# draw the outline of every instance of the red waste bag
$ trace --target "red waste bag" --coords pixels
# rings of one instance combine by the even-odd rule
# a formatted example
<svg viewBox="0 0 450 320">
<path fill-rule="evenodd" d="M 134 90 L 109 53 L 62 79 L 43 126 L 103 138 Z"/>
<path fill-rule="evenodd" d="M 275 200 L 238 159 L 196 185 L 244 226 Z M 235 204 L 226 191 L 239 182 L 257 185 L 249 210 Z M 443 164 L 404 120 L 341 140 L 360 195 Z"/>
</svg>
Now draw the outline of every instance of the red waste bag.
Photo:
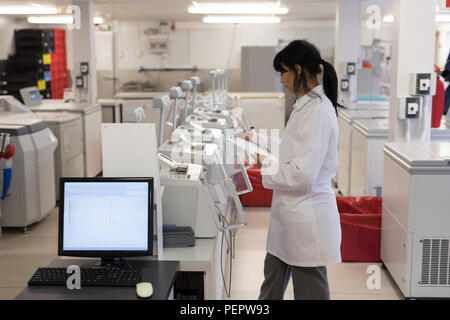
<svg viewBox="0 0 450 320">
<path fill-rule="evenodd" d="M 240 200 L 243 206 L 255 206 L 270 207 L 272 200 L 273 190 L 269 189 L 265 189 L 263 186 L 262 181 L 261 169 L 254 165 L 253 167 L 246 170 L 253 188 L 252 192 L 240 195 Z"/>
<path fill-rule="evenodd" d="M 342 234 L 341 251 L 342 262 L 380 262 L 381 223 L 382 197 L 344 197 L 336 196 L 340 217 Z"/>
</svg>

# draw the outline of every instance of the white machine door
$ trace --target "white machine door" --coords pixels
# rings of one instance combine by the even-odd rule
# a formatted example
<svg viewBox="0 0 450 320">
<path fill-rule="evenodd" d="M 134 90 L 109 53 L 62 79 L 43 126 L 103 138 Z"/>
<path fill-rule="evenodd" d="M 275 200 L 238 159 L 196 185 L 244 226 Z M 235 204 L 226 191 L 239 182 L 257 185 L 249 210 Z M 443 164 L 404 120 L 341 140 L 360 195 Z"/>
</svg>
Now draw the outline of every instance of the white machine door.
<svg viewBox="0 0 450 320">
<path fill-rule="evenodd" d="M 54 154 L 58 141 L 50 129 L 47 128 L 33 134 L 33 140 L 36 145 L 38 156 L 38 162 L 37 166 L 39 181 L 40 205 L 40 209 L 41 216 L 45 216 L 56 204 L 55 195 L 55 185 Z"/>
</svg>

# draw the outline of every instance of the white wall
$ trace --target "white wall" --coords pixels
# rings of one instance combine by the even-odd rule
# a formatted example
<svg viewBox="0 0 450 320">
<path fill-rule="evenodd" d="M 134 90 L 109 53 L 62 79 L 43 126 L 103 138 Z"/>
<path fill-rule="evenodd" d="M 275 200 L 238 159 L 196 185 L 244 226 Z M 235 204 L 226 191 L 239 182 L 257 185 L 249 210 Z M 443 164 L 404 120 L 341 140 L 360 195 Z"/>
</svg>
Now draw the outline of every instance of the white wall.
<svg viewBox="0 0 450 320">
<path fill-rule="evenodd" d="M 325 26 L 294 26 L 290 24 L 273 26 L 231 26 L 217 26 L 198 24 L 180 23 L 176 30 L 170 33 L 167 58 L 163 59 L 160 55 L 150 53 L 148 40 L 144 32 L 145 28 L 154 27 L 154 22 L 140 21 L 140 31 L 138 31 L 138 21 L 120 21 L 119 25 L 118 54 L 117 64 L 119 69 L 137 69 L 141 66 L 148 68 L 155 68 L 167 65 L 174 66 L 181 66 L 194 65 L 201 69 L 210 69 L 219 68 L 240 69 L 241 46 L 276 46 L 278 39 L 288 40 L 301 39 L 307 39 L 318 46 L 324 57 L 332 57 L 334 50 L 334 24 L 325 24 Z M 103 49 L 97 40 L 97 52 L 101 52 Z M 142 57 L 137 54 L 142 51 Z M 233 34 L 235 38 L 233 43 Z"/>
</svg>

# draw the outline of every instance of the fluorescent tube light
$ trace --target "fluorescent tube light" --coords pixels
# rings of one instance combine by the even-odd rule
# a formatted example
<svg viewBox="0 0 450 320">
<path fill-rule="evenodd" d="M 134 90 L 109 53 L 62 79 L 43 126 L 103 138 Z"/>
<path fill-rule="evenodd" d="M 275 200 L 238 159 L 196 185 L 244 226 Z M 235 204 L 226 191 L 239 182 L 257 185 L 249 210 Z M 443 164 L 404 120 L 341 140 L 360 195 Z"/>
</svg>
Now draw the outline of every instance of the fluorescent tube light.
<svg viewBox="0 0 450 320">
<path fill-rule="evenodd" d="M 51 16 L 30 16 L 26 19 L 28 23 L 37 24 L 72 24 L 73 22 L 73 16 L 69 15 L 55 15 Z"/>
<path fill-rule="evenodd" d="M 387 15 L 383 17 L 383 22 L 389 23 L 393 23 L 394 21 L 394 16 L 390 15 Z"/>
<path fill-rule="evenodd" d="M 93 23 L 96 24 L 101 24 L 105 21 L 104 20 L 102 17 L 98 16 L 99 17 L 94 17 L 93 19 Z"/>
<path fill-rule="evenodd" d="M 280 22 L 280 18 L 272 16 L 207 16 L 203 18 L 203 22 L 206 23 L 240 23 L 244 24 L 257 23 L 263 24 L 261 23 L 278 23 Z"/>
<path fill-rule="evenodd" d="M 49 15 L 45 16 L 30 16 L 26 19 L 28 23 L 37 24 L 72 24 L 73 22 L 73 16 L 71 15 Z M 102 24 L 104 21 L 102 17 L 94 17 L 93 19 L 93 23 L 96 24 Z"/>
<path fill-rule="evenodd" d="M 35 6 L 36 5 L 20 5 L 16 6 L 4 5 L 0 7 L 0 15 L 26 15 L 31 14 L 29 15 L 38 14 L 54 14 L 58 13 L 58 11 L 56 7 Z"/>
<path fill-rule="evenodd" d="M 193 5 L 188 7 L 188 12 L 194 14 L 239 14 L 237 15 L 246 14 L 248 15 L 253 14 L 287 14 L 289 10 L 285 7 L 280 7 L 275 3 L 231 3 L 205 3 L 199 4 L 194 1 Z"/>
</svg>

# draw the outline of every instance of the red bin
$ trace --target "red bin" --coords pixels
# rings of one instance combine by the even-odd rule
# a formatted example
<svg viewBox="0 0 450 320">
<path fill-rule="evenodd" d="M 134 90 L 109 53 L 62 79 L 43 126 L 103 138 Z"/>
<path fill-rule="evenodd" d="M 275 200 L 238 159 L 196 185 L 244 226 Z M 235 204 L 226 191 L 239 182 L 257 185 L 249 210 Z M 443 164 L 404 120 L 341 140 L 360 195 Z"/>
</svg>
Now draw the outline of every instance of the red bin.
<svg viewBox="0 0 450 320">
<path fill-rule="evenodd" d="M 273 190 L 269 189 L 265 189 L 263 186 L 262 181 L 261 169 L 260 169 L 255 165 L 251 168 L 247 169 L 247 173 L 251 182 L 253 190 L 252 192 L 240 195 L 240 199 L 243 206 L 253 206 L 270 207 L 272 200 Z"/>
<path fill-rule="evenodd" d="M 380 262 L 381 225 L 382 197 L 344 197 L 336 196 L 340 218 L 342 234 L 341 251 L 342 262 Z"/>
</svg>

